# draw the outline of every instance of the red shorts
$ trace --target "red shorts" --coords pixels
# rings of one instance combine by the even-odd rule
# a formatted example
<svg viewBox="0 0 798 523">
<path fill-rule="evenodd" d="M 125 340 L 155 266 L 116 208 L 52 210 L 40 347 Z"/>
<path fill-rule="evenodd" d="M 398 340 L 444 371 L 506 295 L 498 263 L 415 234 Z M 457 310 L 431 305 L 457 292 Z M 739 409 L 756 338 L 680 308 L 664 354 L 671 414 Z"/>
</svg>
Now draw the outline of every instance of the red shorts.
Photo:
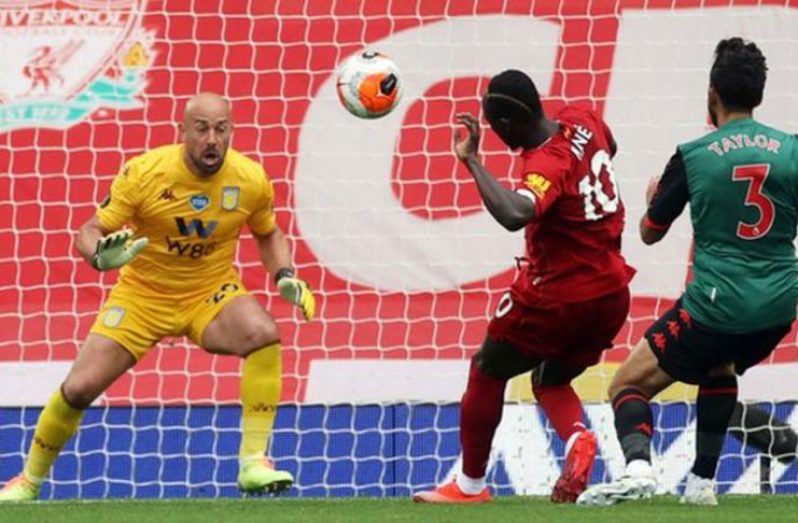
<svg viewBox="0 0 798 523">
<path fill-rule="evenodd" d="M 492 340 L 512 344 L 523 356 L 540 358 L 547 361 L 558 360 L 568 368 L 583 369 L 598 363 L 602 352 L 613 345 L 613 341 L 627 319 L 630 305 L 630 290 L 626 287 L 614 293 L 583 302 L 534 304 L 528 307 L 514 302 L 509 292 L 502 296 L 488 328 L 488 337 Z"/>
</svg>

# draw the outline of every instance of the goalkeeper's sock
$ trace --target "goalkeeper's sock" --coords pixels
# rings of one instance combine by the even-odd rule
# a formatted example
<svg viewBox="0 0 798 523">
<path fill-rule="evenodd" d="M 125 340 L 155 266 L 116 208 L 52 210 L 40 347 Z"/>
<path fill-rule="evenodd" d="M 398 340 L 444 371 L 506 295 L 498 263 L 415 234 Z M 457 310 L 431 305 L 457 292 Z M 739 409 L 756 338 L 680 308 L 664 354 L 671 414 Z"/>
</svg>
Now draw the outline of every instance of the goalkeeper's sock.
<svg viewBox="0 0 798 523">
<path fill-rule="evenodd" d="M 642 391 L 635 387 L 626 387 L 616 394 L 612 401 L 615 418 L 615 428 L 627 465 L 636 460 L 643 460 L 650 463 L 650 443 L 653 432 L 653 423 L 651 410 L 648 399 Z"/>
<path fill-rule="evenodd" d="M 738 389 L 736 376 L 705 377 L 699 384 L 697 404 L 697 424 L 696 457 L 692 470 L 694 474 L 700 477 L 710 479 L 714 478 L 719 458 L 725 438 L 729 422 L 736 405 Z"/>
<path fill-rule="evenodd" d="M 37 485 L 41 485 L 48 475 L 53 464 L 64 445 L 76 431 L 84 414 L 84 410 L 75 408 L 68 404 L 63 395 L 60 387 L 51 397 L 39 417 L 24 472 L 26 479 Z"/>
<path fill-rule="evenodd" d="M 573 442 L 575 435 L 585 430 L 581 401 L 570 383 L 555 385 L 539 385 L 533 383 L 533 392 L 536 399 L 545 413 L 549 421 L 563 442 Z"/>
<path fill-rule="evenodd" d="M 282 375 L 281 344 L 278 342 L 259 349 L 249 354 L 244 361 L 240 387 L 242 406 L 242 436 L 239 457 L 242 463 L 260 460 L 264 458 L 276 415 L 281 393 Z"/>
<path fill-rule="evenodd" d="M 499 380 L 492 378 L 481 371 L 472 357 L 467 388 L 462 398 L 461 408 L 460 435 L 463 458 L 462 472 L 469 478 L 478 480 L 485 477 L 493 436 L 502 416 L 506 380 Z"/>
</svg>

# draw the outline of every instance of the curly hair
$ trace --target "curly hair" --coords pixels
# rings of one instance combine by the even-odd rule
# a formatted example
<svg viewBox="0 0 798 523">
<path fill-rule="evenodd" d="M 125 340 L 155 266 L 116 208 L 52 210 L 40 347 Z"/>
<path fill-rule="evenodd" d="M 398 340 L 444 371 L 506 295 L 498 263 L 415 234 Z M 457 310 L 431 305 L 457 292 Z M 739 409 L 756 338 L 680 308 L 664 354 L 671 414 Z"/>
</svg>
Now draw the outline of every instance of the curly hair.
<svg viewBox="0 0 798 523">
<path fill-rule="evenodd" d="M 710 74 L 710 86 L 714 88 L 724 105 L 730 109 L 751 110 L 761 104 L 767 73 L 766 59 L 756 44 L 752 42 L 747 42 L 738 36 L 720 41 L 715 50 L 715 58 Z"/>
</svg>

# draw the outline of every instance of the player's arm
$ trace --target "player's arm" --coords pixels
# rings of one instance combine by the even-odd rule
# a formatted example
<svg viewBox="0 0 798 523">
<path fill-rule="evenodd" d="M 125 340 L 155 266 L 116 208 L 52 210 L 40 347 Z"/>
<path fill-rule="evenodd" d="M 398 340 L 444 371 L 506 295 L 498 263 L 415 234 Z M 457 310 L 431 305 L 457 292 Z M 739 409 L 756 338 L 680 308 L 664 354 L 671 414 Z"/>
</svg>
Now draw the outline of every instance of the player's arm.
<svg viewBox="0 0 798 523">
<path fill-rule="evenodd" d="M 480 133 L 479 123 L 475 117 L 467 113 L 458 113 L 457 118 L 468 130 L 468 136 L 461 140 L 459 130 L 454 133 L 454 148 L 458 159 L 464 163 L 474 178 L 483 201 L 490 214 L 507 230 L 516 231 L 527 225 L 535 217 L 535 209 L 534 200 L 506 188 L 487 170 L 477 156 Z"/>
<path fill-rule="evenodd" d="M 271 183 L 266 179 L 264 173 L 262 196 L 255 211 L 249 219 L 248 223 L 258 245 L 260 257 L 264 266 L 275 281 L 282 298 L 297 306 L 301 309 L 306 320 L 310 320 L 315 316 L 316 306 L 315 298 L 308 283 L 296 276 L 293 266 L 290 246 L 285 235 L 276 223 L 275 215 L 273 209 L 273 189 Z"/>
<path fill-rule="evenodd" d="M 253 233 L 257 242 L 261 259 L 264 265 L 276 283 L 281 296 L 286 300 L 296 305 L 301 309 L 306 320 L 310 320 L 315 316 L 316 302 L 309 285 L 303 280 L 297 277 L 292 266 L 290 247 L 286 237 L 279 227 L 275 225 L 269 232 L 262 234 Z"/>
<path fill-rule="evenodd" d="M 135 211 L 137 200 L 135 195 L 139 192 L 135 186 L 136 182 L 131 173 L 132 167 L 129 162 L 116 177 L 106 198 L 100 205 L 95 215 L 79 228 L 76 245 L 79 253 L 94 268 L 102 271 L 118 268 L 129 262 L 145 248 L 148 242 L 147 238 L 140 238 L 133 240 L 133 232 L 122 227 L 129 222 Z"/>
<path fill-rule="evenodd" d="M 288 241 L 281 229 L 275 225 L 270 231 L 264 234 L 260 234 L 254 233 L 262 262 L 264 266 L 272 277 L 277 281 L 279 272 L 283 270 L 291 270 L 292 264 L 290 248 Z"/>
<path fill-rule="evenodd" d="M 661 176 L 655 176 L 650 180 L 646 193 L 647 211 L 641 220 L 640 227 L 641 240 L 646 244 L 650 245 L 660 241 L 667 233 L 671 225 L 681 213 L 689 200 L 689 194 L 685 166 L 681 153 L 678 149 L 668 163 L 664 172 Z"/>
<path fill-rule="evenodd" d="M 95 215 L 79 228 L 77 242 L 77 248 L 80 254 L 87 263 L 91 264 L 97 248 L 98 241 L 112 232 L 103 227 L 96 215 Z"/>
</svg>

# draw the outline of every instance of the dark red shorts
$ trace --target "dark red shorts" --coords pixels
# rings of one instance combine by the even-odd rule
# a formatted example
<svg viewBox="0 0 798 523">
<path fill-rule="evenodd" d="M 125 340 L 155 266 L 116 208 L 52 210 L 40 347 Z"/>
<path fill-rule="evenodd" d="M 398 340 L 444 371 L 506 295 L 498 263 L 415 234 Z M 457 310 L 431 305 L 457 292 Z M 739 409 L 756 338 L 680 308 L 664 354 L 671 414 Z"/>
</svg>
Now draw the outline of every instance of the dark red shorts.
<svg viewBox="0 0 798 523">
<path fill-rule="evenodd" d="M 549 361 L 557 360 L 568 368 L 584 369 L 597 363 L 603 351 L 611 347 L 616 336 L 626 321 L 630 305 L 630 293 L 628 287 L 620 291 L 584 302 L 544 304 L 531 306 L 513 302 L 510 292 L 503 295 L 488 328 L 488 337 L 494 341 L 506 342 L 514 346 L 522 355 Z"/>
</svg>

